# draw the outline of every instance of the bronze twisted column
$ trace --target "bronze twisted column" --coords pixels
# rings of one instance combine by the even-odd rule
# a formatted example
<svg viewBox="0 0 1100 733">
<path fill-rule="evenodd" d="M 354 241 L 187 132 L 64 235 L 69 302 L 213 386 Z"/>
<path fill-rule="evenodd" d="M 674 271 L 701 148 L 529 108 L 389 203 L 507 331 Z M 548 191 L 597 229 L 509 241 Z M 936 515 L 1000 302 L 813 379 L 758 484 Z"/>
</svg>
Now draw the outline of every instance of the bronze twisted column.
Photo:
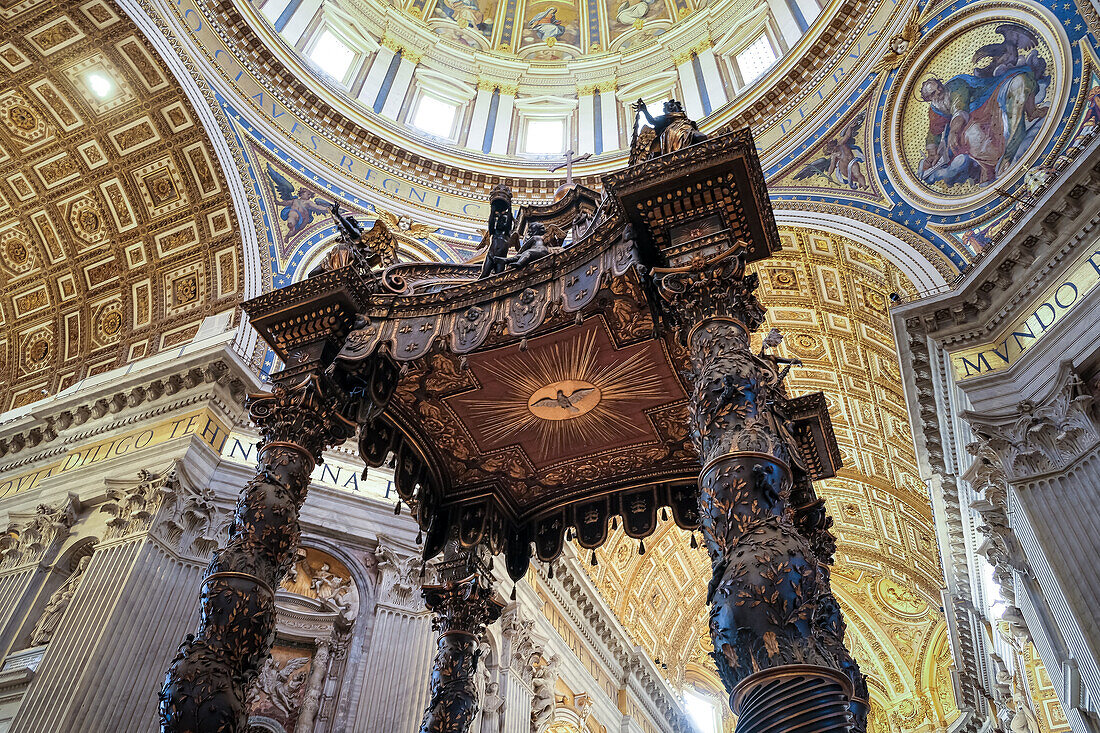
<svg viewBox="0 0 1100 733">
<path fill-rule="evenodd" d="M 652 270 L 669 317 L 687 336 L 693 386 L 689 405 L 692 434 L 702 465 L 699 481 L 702 532 L 712 563 L 712 577 L 708 589 L 713 656 L 738 718 L 738 733 L 830 733 L 850 730 L 852 685 L 844 665 L 850 658 L 843 645 L 844 624 L 830 589 L 828 571 L 794 521 L 790 499 L 792 487 L 805 470 L 784 409 L 783 375 L 775 358 L 752 353 L 749 335 L 763 324 L 764 309 L 756 298 L 757 275 L 746 273 L 743 249 L 737 245 L 714 256 L 696 256 L 685 266 Z"/>
<path fill-rule="evenodd" d="M 349 371 L 333 368 L 332 361 L 357 319 L 356 314 L 371 291 L 373 281 L 354 267 L 345 267 L 255 298 L 244 305 L 252 324 L 285 361 L 286 367 L 275 375 L 272 391 L 249 396 L 249 412 L 261 435 L 257 473 L 240 494 L 226 547 L 216 552 L 202 583 L 199 630 L 186 638 L 165 677 L 159 710 L 164 733 L 239 733 L 247 729 L 246 691 L 269 655 L 275 632 L 274 592 L 289 569 L 299 537 L 299 512 L 305 499 L 311 474 L 325 449 L 348 440 L 358 425 L 365 436 L 380 428 L 377 421 L 399 381 L 399 370 L 390 357 L 376 352 Z"/>
<path fill-rule="evenodd" d="M 484 637 L 485 627 L 499 618 L 505 606 L 493 592 L 490 573 L 481 560 L 482 548 L 463 549 L 455 540 L 447 545 L 440 569 L 442 584 L 425 586 L 422 590 L 427 607 L 433 612 L 432 627 L 437 636 L 437 648 L 430 679 L 430 700 L 420 729 L 420 733 L 465 733 L 478 712 L 479 701 L 476 685 L 476 675 L 480 655 L 479 646 Z"/>
<path fill-rule="evenodd" d="M 202 581 L 199 631 L 187 637 L 166 676 L 160 707 L 162 730 L 180 733 L 241 732 L 247 728 L 246 691 L 269 654 L 275 631 L 274 591 L 288 571 L 299 536 L 299 514 L 313 469 L 326 448 L 352 436 L 356 425 L 333 406 L 335 388 L 314 375 L 290 386 L 276 385 L 271 392 L 249 396 L 249 413 L 262 435 L 257 475 L 242 489 L 226 547 L 216 552 Z"/>
</svg>

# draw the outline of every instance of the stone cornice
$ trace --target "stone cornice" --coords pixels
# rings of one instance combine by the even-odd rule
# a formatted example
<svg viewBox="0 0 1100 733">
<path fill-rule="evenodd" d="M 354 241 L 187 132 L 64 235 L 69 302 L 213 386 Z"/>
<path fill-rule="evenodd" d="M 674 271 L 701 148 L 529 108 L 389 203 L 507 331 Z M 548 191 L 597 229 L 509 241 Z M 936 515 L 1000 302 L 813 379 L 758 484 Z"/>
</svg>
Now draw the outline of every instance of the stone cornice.
<svg viewBox="0 0 1100 733">
<path fill-rule="evenodd" d="M 552 594 L 571 621 L 574 628 L 599 655 L 607 670 L 621 680 L 643 706 L 652 718 L 677 733 L 687 733 L 692 730 L 679 704 L 676 694 L 641 648 L 634 645 L 610 609 L 603 601 L 591 580 L 577 565 L 579 561 L 570 550 L 562 559 L 554 564 L 554 578 L 550 578 L 542 567 L 534 566 L 542 585 Z"/>
<path fill-rule="evenodd" d="M 223 336 L 150 358 L 81 382 L 60 394 L 7 413 L 8 420 L 0 424 L 0 473 L 62 453 L 74 443 L 198 403 L 210 404 L 235 423 L 243 413 L 242 404 L 247 391 L 258 386 L 258 380 L 232 346 L 232 331 Z"/>
</svg>

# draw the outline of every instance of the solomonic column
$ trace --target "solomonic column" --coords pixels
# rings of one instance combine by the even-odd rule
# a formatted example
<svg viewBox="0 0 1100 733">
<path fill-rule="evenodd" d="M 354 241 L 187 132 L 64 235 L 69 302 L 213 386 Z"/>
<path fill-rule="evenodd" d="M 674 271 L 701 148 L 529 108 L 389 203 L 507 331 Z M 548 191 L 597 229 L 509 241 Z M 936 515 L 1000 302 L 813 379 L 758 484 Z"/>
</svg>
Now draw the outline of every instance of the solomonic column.
<svg viewBox="0 0 1100 733">
<path fill-rule="evenodd" d="M 299 511 L 306 495 L 311 474 L 326 448 L 345 442 L 361 423 L 369 431 L 396 386 L 398 372 L 392 361 L 380 354 L 366 361 L 354 375 L 326 369 L 351 327 L 367 287 L 354 268 L 343 268 L 256 298 L 244 305 L 254 327 L 285 356 L 287 367 L 275 375 L 273 390 L 249 397 L 249 413 L 261 436 L 257 474 L 241 491 L 227 545 L 213 556 L 201 588 L 199 629 L 185 639 L 165 678 L 160 707 L 162 731 L 177 733 L 237 733 L 247 728 L 246 691 L 270 653 L 275 631 L 274 592 L 290 568 L 299 537 Z"/>
<path fill-rule="evenodd" d="M 167 675 L 161 695 L 162 726 L 165 731 L 238 731 L 246 729 L 246 689 L 269 654 L 275 631 L 274 592 L 289 569 L 299 537 L 299 510 L 304 500 L 312 472 L 324 449 L 353 435 L 355 424 L 332 409 L 319 378 L 312 377 L 290 387 L 276 386 L 271 392 L 251 396 L 249 410 L 262 436 L 257 474 L 244 488 L 239 498 L 228 544 L 214 555 L 202 584 L 199 630 L 184 641 Z"/>
<path fill-rule="evenodd" d="M 437 636 L 437 648 L 430 680 L 430 700 L 420 729 L 421 733 L 465 733 L 476 716 L 479 704 L 476 680 L 480 652 L 478 648 L 484 636 L 486 626 L 500 617 L 505 605 L 493 592 L 490 573 L 481 561 L 478 548 L 464 550 L 455 543 L 445 549 L 444 561 L 440 566 L 441 584 L 423 586 L 423 595 L 428 609 L 432 611 L 432 627 Z"/>
<path fill-rule="evenodd" d="M 685 266 L 653 270 L 668 316 L 686 336 L 692 366 L 691 427 L 702 466 L 699 481 L 702 532 L 712 563 L 713 576 L 708 588 L 713 655 L 737 716 L 739 733 L 801 733 L 849 730 L 853 722 L 849 708 L 853 690 L 840 610 L 830 590 L 828 571 L 794 521 L 790 492 L 806 471 L 785 410 L 782 361 L 751 350 L 749 335 L 763 324 L 764 310 L 756 298 L 757 275 L 746 273 L 744 249 L 736 245 L 716 255 L 695 257 Z"/>
</svg>

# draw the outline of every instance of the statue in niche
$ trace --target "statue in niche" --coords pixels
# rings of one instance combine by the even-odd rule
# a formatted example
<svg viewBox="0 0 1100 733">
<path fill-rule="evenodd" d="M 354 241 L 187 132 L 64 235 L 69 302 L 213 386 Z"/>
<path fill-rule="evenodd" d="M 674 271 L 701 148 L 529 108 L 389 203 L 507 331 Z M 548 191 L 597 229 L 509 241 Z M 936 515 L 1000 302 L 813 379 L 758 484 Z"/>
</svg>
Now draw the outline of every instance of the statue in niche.
<svg viewBox="0 0 1100 733">
<path fill-rule="evenodd" d="M 514 218 L 511 207 L 512 195 L 510 188 L 502 184 L 497 184 L 490 194 L 490 213 L 487 223 L 487 228 L 479 248 L 487 248 L 485 259 L 479 280 L 505 271 L 509 251 L 515 246 L 518 250 L 519 236 L 517 232 L 513 232 Z"/>
<path fill-rule="evenodd" d="M 310 585 L 318 600 L 330 603 L 340 609 L 345 611 L 351 606 L 343 600 L 351 588 L 350 579 L 344 578 L 331 572 L 329 563 L 323 563 L 320 569 L 312 574 Z"/>
<path fill-rule="evenodd" d="M 698 130 L 696 122 L 688 118 L 680 102 L 674 99 L 665 102 L 663 108 L 664 113 L 656 118 L 652 116 L 643 100 L 639 99 L 634 105 L 635 115 L 642 114 L 652 127 L 655 137 L 646 157 L 654 157 L 674 152 L 707 139 L 707 135 Z"/>
<path fill-rule="evenodd" d="M 501 733 L 503 726 L 503 718 L 505 703 L 505 699 L 499 692 L 499 683 L 495 681 L 486 681 L 482 704 L 481 733 Z M 485 669 L 487 678 L 489 670 Z"/>
<path fill-rule="evenodd" d="M 77 567 L 57 590 L 51 596 L 44 610 L 31 635 L 30 642 L 31 646 L 41 646 L 49 643 L 57 629 L 64 613 L 74 596 L 82 576 L 90 562 L 91 556 L 81 557 Z"/>
<path fill-rule="evenodd" d="M 299 705 L 298 695 L 306 683 L 307 677 L 305 666 L 309 661 L 309 657 L 301 657 L 288 660 L 285 665 L 281 665 L 274 657 L 269 656 L 248 693 L 247 705 L 250 710 L 257 710 L 264 696 L 274 707 L 288 717 Z"/>
<path fill-rule="evenodd" d="M 541 222 L 533 222 L 528 228 L 528 233 L 517 255 L 506 258 L 505 262 L 506 266 L 520 269 L 532 262 L 551 254 L 554 249 L 558 249 L 560 244 L 564 237 L 564 233 L 557 226 L 551 226 L 549 232 Z"/>
<path fill-rule="evenodd" d="M 561 660 L 557 655 L 553 655 L 536 668 L 532 683 L 534 692 L 531 717 L 532 725 L 531 729 L 533 733 L 552 716 L 556 703 L 555 689 Z"/>
</svg>

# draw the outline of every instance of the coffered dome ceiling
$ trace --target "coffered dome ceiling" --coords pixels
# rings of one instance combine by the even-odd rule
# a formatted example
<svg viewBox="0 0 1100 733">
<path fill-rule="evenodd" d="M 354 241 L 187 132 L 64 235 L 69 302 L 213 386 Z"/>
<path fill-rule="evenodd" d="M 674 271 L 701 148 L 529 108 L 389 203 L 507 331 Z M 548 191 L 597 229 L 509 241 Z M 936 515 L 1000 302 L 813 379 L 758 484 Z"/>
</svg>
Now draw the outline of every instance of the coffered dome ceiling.
<svg viewBox="0 0 1100 733">
<path fill-rule="evenodd" d="M 233 307 L 243 286 L 236 221 L 223 173 L 189 100 L 133 22 L 111 1 L 31 3 L 0 5 L 0 61 L 4 82 L 0 89 L 0 411 L 21 406 L 70 386 L 82 378 L 190 341 L 204 317 Z"/>
</svg>

